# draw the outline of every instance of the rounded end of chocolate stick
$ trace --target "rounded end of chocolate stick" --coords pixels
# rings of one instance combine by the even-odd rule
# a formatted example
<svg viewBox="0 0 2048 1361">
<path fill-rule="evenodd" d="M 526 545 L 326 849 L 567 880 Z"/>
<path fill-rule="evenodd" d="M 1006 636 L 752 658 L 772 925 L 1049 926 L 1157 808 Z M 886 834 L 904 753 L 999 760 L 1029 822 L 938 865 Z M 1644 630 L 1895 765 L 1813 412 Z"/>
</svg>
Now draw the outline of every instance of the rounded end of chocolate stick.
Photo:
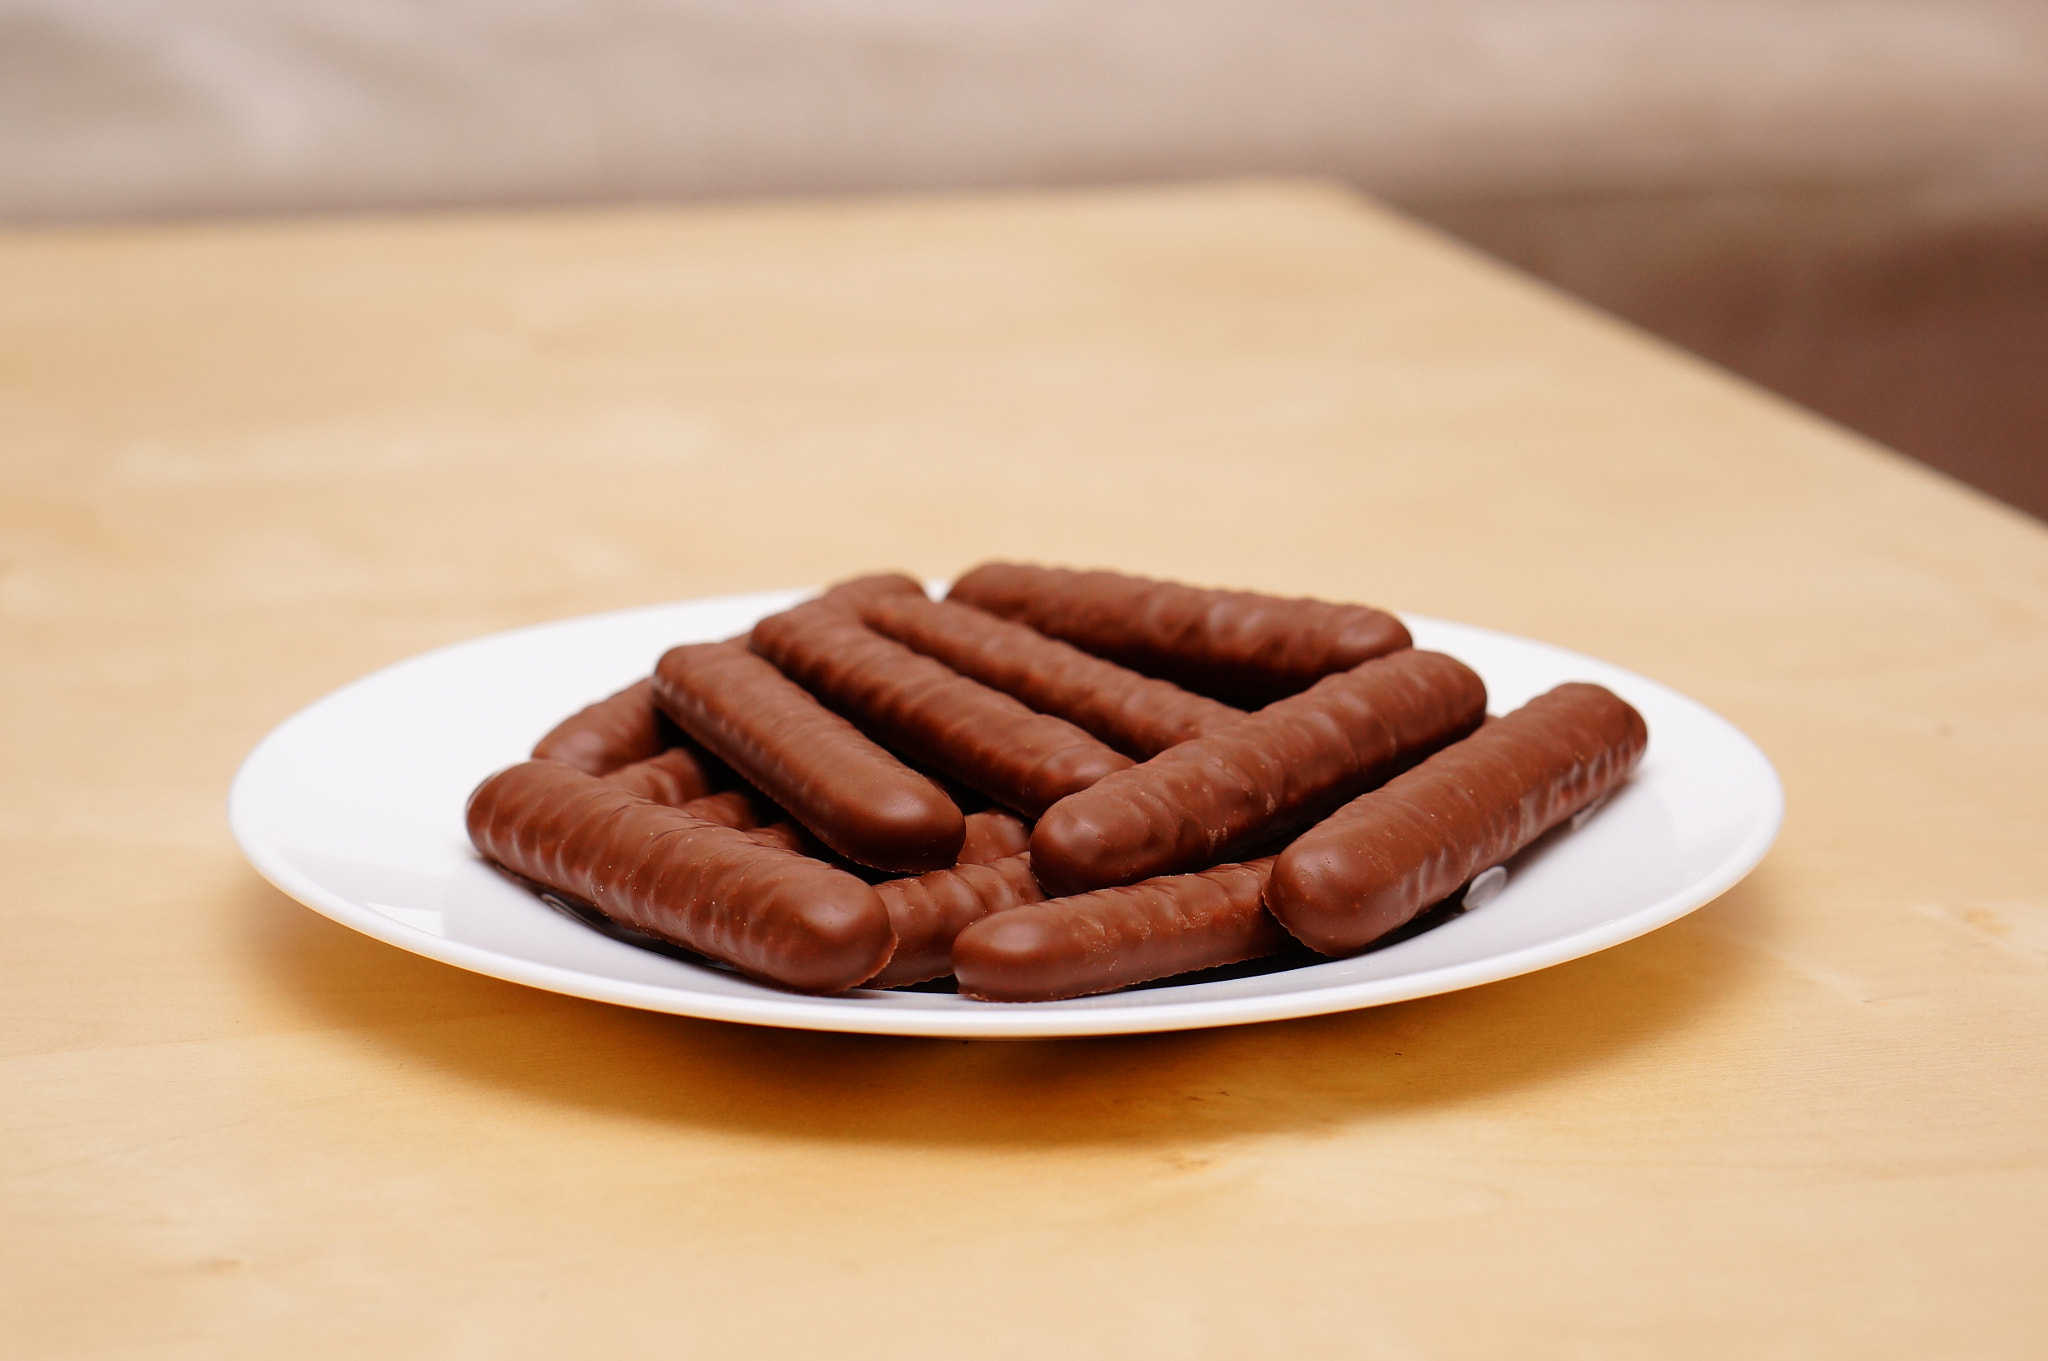
<svg viewBox="0 0 2048 1361">
<path fill-rule="evenodd" d="M 1105 777 L 1118 771 L 1132 768 L 1137 763 L 1113 749 L 1090 739 L 1073 743 L 1055 752 L 1031 771 L 1027 781 L 1039 804 L 1037 809 L 1023 809 L 1027 813 L 1042 813 L 1063 798 L 1091 787 Z"/>
<path fill-rule="evenodd" d="M 872 793 L 835 820 L 839 825 L 832 827 L 813 826 L 809 829 L 839 853 L 869 868 L 904 873 L 922 873 L 955 865 L 966 840 L 966 819 L 959 806 L 936 785 L 924 780 L 925 789 L 896 788 Z"/>
<path fill-rule="evenodd" d="M 1040 883 L 1054 896 L 1067 895 L 1135 881 L 1146 874 L 1122 864 L 1115 850 L 1119 841 L 1085 812 L 1064 800 L 1048 809 L 1032 829 L 1029 845 L 1032 867 Z"/>
<path fill-rule="evenodd" d="M 1058 932 L 1044 915 L 1025 907 L 989 916 L 965 928 L 952 943 L 952 968 L 961 994 L 979 1000 L 997 1002 L 1049 1000 L 1070 993 L 1076 967 L 1067 933 Z"/>
<path fill-rule="evenodd" d="M 1295 939 L 1324 955 L 1338 956 L 1355 953 L 1412 918 L 1416 909 L 1394 899 L 1400 880 L 1397 874 L 1376 874 L 1355 847 L 1312 841 L 1295 843 L 1278 856 L 1263 895 L 1266 909 Z"/>
<path fill-rule="evenodd" d="M 505 772 L 500 770 L 486 777 L 470 793 L 464 803 L 465 830 L 474 848 L 488 859 L 491 855 L 491 847 L 488 843 L 489 830 L 492 820 L 493 797 Z"/>
<path fill-rule="evenodd" d="M 572 730 L 565 733 L 552 732 L 534 746 L 531 758 L 557 761 L 594 776 L 601 776 L 613 769 L 611 743 L 605 734 L 584 730 Z"/>
<path fill-rule="evenodd" d="M 888 967 L 898 943 L 886 909 L 870 887 L 855 881 L 858 891 L 812 898 L 788 913 L 787 921 L 791 939 L 786 940 L 775 980 L 802 991 L 824 994 L 844 991 L 864 984 Z"/>
<path fill-rule="evenodd" d="M 929 598 L 922 583 L 905 573 L 895 572 L 865 575 L 835 584 L 822 593 L 819 599 L 860 612 L 870 603 L 893 596 L 915 596 L 921 599 Z"/>
<path fill-rule="evenodd" d="M 1345 621 L 1333 646 L 1333 653 L 1353 665 L 1413 647 L 1412 634 L 1401 620 L 1390 612 L 1359 606 Z"/>
<path fill-rule="evenodd" d="M 1029 846 L 1030 830 L 1022 820 L 1012 814 L 997 810 L 985 810 L 965 816 L 966 834 L 958 859 L 961 864 L 985 864 L 1025 853 Z"/>
</svg>

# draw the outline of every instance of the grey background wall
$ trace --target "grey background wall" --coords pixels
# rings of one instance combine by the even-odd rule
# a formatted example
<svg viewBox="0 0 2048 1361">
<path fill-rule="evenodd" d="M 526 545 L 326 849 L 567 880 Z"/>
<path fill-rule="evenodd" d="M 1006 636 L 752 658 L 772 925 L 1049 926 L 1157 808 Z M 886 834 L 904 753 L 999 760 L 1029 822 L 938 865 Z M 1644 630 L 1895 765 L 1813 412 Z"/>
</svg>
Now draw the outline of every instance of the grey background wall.
<svg viewBox="0 0 2048 1361">
<path fill-rule="evenodd" d="M 0 0 L 0 221 L 29 224 L 231 214 L 819 194 L 1287 173 L 1335 175 L 1795 398 L 2048 516 L 2048 5 L 2012 0 L 1125 0 L 1121 3 L 903 0 Z"/>
</svg>

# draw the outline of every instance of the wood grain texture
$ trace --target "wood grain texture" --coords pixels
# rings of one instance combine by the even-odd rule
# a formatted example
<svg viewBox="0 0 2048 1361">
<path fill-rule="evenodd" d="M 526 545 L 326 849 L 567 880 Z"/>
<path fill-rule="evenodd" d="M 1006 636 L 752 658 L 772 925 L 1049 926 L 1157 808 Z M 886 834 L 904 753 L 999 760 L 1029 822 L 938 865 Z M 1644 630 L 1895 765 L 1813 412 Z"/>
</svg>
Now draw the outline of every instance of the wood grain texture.
<svg viewBox="0 0 2048 1361">
<path fill-rule="evenodd" d="M 39 1357 L 670 1354 L 1150 1357 L 2023 1357 L 2048 1343 L 2035 1286 L 2048 1250 L 2048 837 L 2048 533 L 2031 521 L 1567 303 L 1360 201 L 1314 186 L 1237 186 L 784 207 L 35 233 L 0 238 L 0 1054 L 0 1310 L 16 1352 Z M 1668 929 L 1579 962 L 1475 990 L 1318 1020 L 1152 1037 L 982 1044 L 786 1033 L 633 1012 L 470 976 L 349 933 L 270 890 L 236 855 L 221 810 L 232 770 L 264 731 L 334 686 L 428 646 L 569 613 L 901 568 L 940 577 L 996 555 L 1371 602 L 1508 629 L 1615 660 L 1700 698 L 1757 737 L 1784 774 L 1791 810 L 1780 846 L 1737 891 Z"/>
</svg>

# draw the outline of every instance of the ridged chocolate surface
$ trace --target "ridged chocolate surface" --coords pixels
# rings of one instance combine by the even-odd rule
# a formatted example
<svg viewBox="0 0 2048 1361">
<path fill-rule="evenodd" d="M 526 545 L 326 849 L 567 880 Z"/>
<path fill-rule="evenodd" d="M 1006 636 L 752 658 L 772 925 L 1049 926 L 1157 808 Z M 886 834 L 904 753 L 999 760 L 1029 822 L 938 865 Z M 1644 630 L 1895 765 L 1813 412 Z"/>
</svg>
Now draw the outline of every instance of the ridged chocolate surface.
<svg viewBox="0 0 2048 1361">
<path fill-rule="evenodd" d="M 655 693 L 660 706 L 681 728 L 786 810 L 829 847 L 859 864 L 912 873 L 952 866 L 966 834 L 961 810 L 932 783 L 906 766 L 763 659 L 736 642 L 678 646 L 664 655 L 655 669 Z"/>
<path fill-rule="evenodd" d="M 1413 752 L 1443 744 L 1469 732 L 1483 717 L 1486 690 L 1476 672 L 1444 654 L 1407 649 L 1326 678 L 1301 694 L 1275 702 L 1229 727 L 1181 744 L 1128 771 L 1117 772 L 1049 809 L 1034 828 L 1030 847 L 1036 872 L 1050 890 L 1069 893 L 1186 871 L 1217 863 L 1328 812 L 1384 776 L 1388 766 Z"/>
<path fill-rule="evenodd" d="M 731 963 L 750 974 L 808 992 L 837 992 L 864 982 L 886 964 L 896 943 L 888 912 L 875 890 L 856 877 L 810 858 L 761 844 L 747 834 L 645 799 L 556 761 L 528 761 L 489 777 L 471 796 L 466 819 L 471 840 L 483 855 L 521 876 L 589 906 L 618 923 Z"/>
<path fill-rule="evenodd" d="M 733 789 L 702 796 L 677 805 L 683 811 L 709 822 L 743 831 L 750 831 L 773 822 L 781 811 L 747 790 Z"/>
<path fill-rule="evenodd" d="M 719 786 L 730 782 L 731 774 L 693 744 L 685 741 L 652 757 L 610 770 L 602 775 L 605 780 L 656 802 L 672 806 L 680 806 L 706 796 Z"/>
<path fill-rule="evenodd" d="M 778 821 L 746 830 L 744 835 L 757 843 L 821 859 L 822 846 L 794 822 Z"/>
<path fill-rule="evenodd" d="M 965 604 L 897 593 L 872 597 L 860 607 L 861 619 L 879 632 L 971 678 L 1017 698 L 1032 709 L 1068 720 L 1124 754 L 1144 758 L 1242 717 L 1243 711 L 1102 659 L 1031 628 Z"/>
<path fill-rule="evenodd" d="M 961 930 L 989 915 L 1041 900 L 1045 893 L 1031 873 L 1028 856 L 1018 854 L 986 864 L 970 864 L 878 884 L 875 889 L 887 909 L 899 943 L 889 963 L 867 986 L 882 988 L 900 986 L 943 976 L 952 971 L 952 944 Z"/>
<path fill-rule="evenodd" d="M 1036 815 L 1067 794 L 1088 787 L 1110 772 L 1131 767 L 1131 761 L 1069 722 L 1033 710 L 1006 694 L 971 679 L 868 628 L 853 613 L 821 599 L 764 619 L 753 630 L 751 647 L 884 744 L 1027 814 Z"/>
<path fill-rule="evenodd" d="M 607 698 L 585 707 L 550 730 L 533 748 L 533 758 L 563 762 L 592 775 L 604 775 L 619 768 L 655 756 L 674 742 L 676 733 L 656 708 L 651 679 L 644 679 Z"/>
<path fill-rule="evenodd" d="M 1451 894 L 1474 875 L 1506 860 L 1546 831 L 1621 784 L 1648 745 L 1646 726 L 1637 711 L 1601 686 L 1573 682 L 1552 690 L 1350 803 L 1296 840 L 1280 857 L 1267 893 L 1269 908 L 1294 936 L 1321 952 L 1338 955 L 1360 949 Z"/>
<path fill-rule="evenodd" d="M 1193 587 L 1100 571 L 1084 572 L 993 562 L 974 569 L 953 584 L 947 597 L 1024 624 L 1125 666 L 1234 703 L 1256 705 L 1300 691 L 1318 679 L 1410 645 L 1409 631 L 1393 615 L 1369 607 Z"/>
<path fill-rule="evenodd" d="M 820 858 L 830 855 L 817 841 L 788 819 L 784 811 L 756 792 L 744 789 L 727 789 L 675 805 L 693 816 L 746 833 L 753 841 Z"/>
<path fill-rule="evenodd" d="M 1290 943 L 1287 935 L 1262 906 L 1262 893 L 1273 863 L 1271 857 L 1021 906 L 990 916 L 965 928 L 954 941 L 952 963 L 961 993 L 988 1001 L 1025 1002 L 1084 996 L 1203 968 L 1215 967 L 1276 953 Z"/>
</svg>

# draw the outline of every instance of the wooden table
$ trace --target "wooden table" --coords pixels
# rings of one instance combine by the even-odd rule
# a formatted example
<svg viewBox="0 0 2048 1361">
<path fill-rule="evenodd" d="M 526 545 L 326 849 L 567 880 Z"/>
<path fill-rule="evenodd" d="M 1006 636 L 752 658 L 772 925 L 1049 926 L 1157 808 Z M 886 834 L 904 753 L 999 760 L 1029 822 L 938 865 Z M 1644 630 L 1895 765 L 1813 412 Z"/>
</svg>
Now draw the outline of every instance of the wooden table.
<svg viewBox="0 0 2048 1361">
<path fill-rule="evenodd" d="M 0 1333 L 29 1356 L 1505 1357 L 2027 1357 L 2048 1348 L 2039 1280 L 2048 1264 L 2048 530 L 1334 190 L 1260 185 L 880 203 L 20 233 L 0 241 L 0 547 L 4 1029 Z M 531 620 L 894 567 L 942 577 L 990 555 L 1120 567 L 1207 582 L 1366 600 L 1524 633 L 1611 659 L 1686 691 L 1743 726 L 1780 765 L 1791 810 L 1778 848 L 1738 890 L 1674 926 L 1574 964 L 1447 996 L 1301 1022 L 1100 1041 L 930 1042 L 774 1031 L 635 1012 L 473 976 L 357 936 L 282 897 L 240 860 L 222 816 L 231 773 L 269 727 L 339 683 L 427 647 Z"/>
</svg>

